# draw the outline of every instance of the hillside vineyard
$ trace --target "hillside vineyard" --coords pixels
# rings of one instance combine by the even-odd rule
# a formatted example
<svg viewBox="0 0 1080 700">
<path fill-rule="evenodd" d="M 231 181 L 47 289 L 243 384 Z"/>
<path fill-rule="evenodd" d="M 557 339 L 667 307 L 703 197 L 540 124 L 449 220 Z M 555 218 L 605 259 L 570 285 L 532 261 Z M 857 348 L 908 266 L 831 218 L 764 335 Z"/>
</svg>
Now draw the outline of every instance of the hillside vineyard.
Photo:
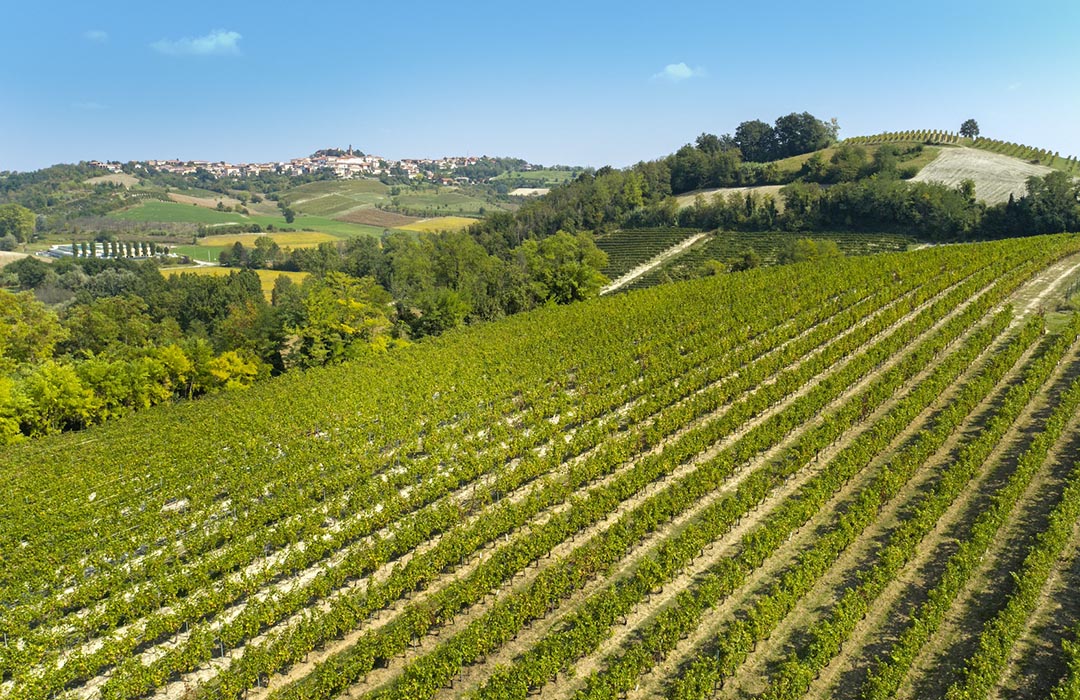
<svg viewBox="0 0 1080 700">
<path fill-rule="evenodd" d="M 0 530 L 0 698 L 527 698 L 904 698 L 1073 697 L 1080 691 L 1079 600 L 1069 595 L 1069 577 L 1078 571 L 1080 321 L 1051 307 L 1080 272 L 1080 237 L 1061 235 L 942 247 L 763 269 L 647 289 L 463 329 L 371 360 L 286 375 L 245 392 L 144 411 L 93 429 L 1 451 Z"/>
</svg>

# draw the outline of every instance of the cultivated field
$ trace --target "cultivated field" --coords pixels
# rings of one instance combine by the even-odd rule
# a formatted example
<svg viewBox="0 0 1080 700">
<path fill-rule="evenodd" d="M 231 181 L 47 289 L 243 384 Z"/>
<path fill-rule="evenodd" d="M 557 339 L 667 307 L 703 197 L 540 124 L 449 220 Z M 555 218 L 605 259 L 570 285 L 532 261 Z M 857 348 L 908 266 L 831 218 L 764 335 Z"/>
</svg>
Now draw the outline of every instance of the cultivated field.
<svg viewBox="0 0 1080 700">
<path fill-rule="evenodd" d="M 253 247 L 259 238 L 267 238 L 274 241 L 282 248 L 304 248 L 315 247 L 324 242 L 340 240 L 340 238 L 328 234 L 317 232 L 301 232 L 249 234 L 215 235 L 201 238 L 200 242 L 203 246 L 216 247 L 234 246 L 238 242 L 247 247 Z"/>
<path fill-rule="evenodd" d="M 269 299 L 277 278 L 282 276 L 290 278 L 296 283 L 300 283 L 308 277 L 310 273 L 304 272 L 269 270 L 253 270 L 259 277 L 264 296 Z M 169 277 L 184 274 L 191 274 L 211 276 L 225 276 L 238 272 L 237 268 L 202 265 L 203 266 L 178 268 L 172 267 L 163 269 L 163 274 Z"/>
<path fill-rule="evenodd" d="M 109 214 L 109 218 L 145 222 L 182 222 L 205 225 L 210 227 L 217 226 L 257 224 L 264 228 L 271 226 L 302 231 L 316 231 L 344 238 L 364 235 L 381 236 L 383 228 L 352 223 L 314 215 L 299 215 L 290 225 L 279 213 L 272 215 L 257 214 L 245 215 L 234 212 L 220 212 L 210 208 L 170 202 L 148 201 L 133 207 Z"/>
<path fill-rule="evenodd" d="M 321 181 L 305 184 L 292 189 L 285 195 L 285 201 L 298 211 L 312 215 L 336 217 L 361 208 L 372 208 L 375 203 L 388 200 L 388 187 L 377 180 L 358 179 Z"/>
<path fill-rule="evenodd" d="M 16 252 L 12 251 L 0 251 L 0 268 L 1 268 L 8 264 L 25 257 L 29 257 L 27 253 Z"/>
<path fill-rule="evenodd" d="M 819 232 L 811 233 L 714 231 L 696 240 L 694 244 L 663 260 L 657 265 L 651 265 L 649 260 L 640 264 L 649 269 L 623 286 L 629 289 L 638 289 L 678 280 L 683 280 L 701 276 L 703 267 L 709 260 L 729 264 L 751 251 L 757 254 L 761 265 L 778 265 L 781 252 L 796 239 L 808 239 L 818 241 L 833 241 L 843 256 L 852 256 L 904 251 L 917 244 L 914 238 L 898 234 L 850 232 Z"/>
<path fill-rule="evenodd" d="M 400 194 L 391 198 L 392 205 L 404 212 L 413 215 L 430 217 L 437 216 L 466 215 L 480 216 L 483 211 L 499 210 L 499 206 L 454 187 L 442 187 L 438 188 L 405 189 Z"/>
<path fill-rule="evenodd" d="M 453 216 L 438 217 L 418 220 L 406 225 L 398 227 L 404 230 L 423 232 L 456 231 L 466 228 L 478 222 L 476 218 Z"/>
<path fill-rule="evenodd" d="M 976 197 L 991 204 L 1006 202 L 1012 194 L 1016 199 L 1026 194 L 1026 180 L 1032 176 L 1043 176 L 1053 171 L 1050 167 L 1028 163 L 1019 159 L 974 148 L 961 147 L 957 148 L 943 148 L 936 158 L 922 169 L 912 180 L 918 182 L 936 182 L 955 187 L 968 178 L 975 182 Z"/>
<path fill-rule="evenodd" d="M 170 200 L 181 204 L 196 205 L 216 210 L 219 201 L 228 207 L 232 207 L 241 204 L 239 200 L 232 197 L 228 197 L 215 193 L 211 193 L 211 196 L 195 196 L 187 194 L 182 194 L 174 192 L 169 192 L 167 196 Z"/>
<path fill-rule="evenodd" d="M 423 219 L 407 216 L 395 212 L 391 212 L 373 208 L 362 208 L 352 210 L 338 216 L 339 220 L 373 226 L 380 226 L 386 228 L 404 228 L 411 224 L 415 224 Z"/>
<path fill-rule="evenodd" d="M 101 183 L 107 183 L 119 185 L 126 187 L 135 187 L 141 184 L 140 178 L 126 173 L 111 173 L 90 178 L 85 181 L 87 185 L 93 185 Z"/>
<path fill-rule="evenodd" d="M 596 245 L 608 255 L 608 264 L 603 270 L 604 274 L 613 280 L 640 266 L 649 262 L 662 252 L 669 250 L 699 232 L 691 229 L 673 227 L 664 228 L 625 229 L 596 237 Z"/>
<path fill-rule="evenodd" d="M 0 498 L 1 697 L 298 699 L 303 698 L 923 698 L 1048 697 L 1058 683 L 1080 684 L 1077 639 L 1080 599 L 1070 582 L 1080 568 L 1080 341 L 1080 322 L 1070 317 L 1050 328 L 1039 314 L 1080 276 L 1080 236 L 1056 236 L 952 246 L 755 270 L 517 315 L 351 364 L 284 376 L 246 391 L 135 414 L 100 427 L 6 450 Z"/>
</svg>

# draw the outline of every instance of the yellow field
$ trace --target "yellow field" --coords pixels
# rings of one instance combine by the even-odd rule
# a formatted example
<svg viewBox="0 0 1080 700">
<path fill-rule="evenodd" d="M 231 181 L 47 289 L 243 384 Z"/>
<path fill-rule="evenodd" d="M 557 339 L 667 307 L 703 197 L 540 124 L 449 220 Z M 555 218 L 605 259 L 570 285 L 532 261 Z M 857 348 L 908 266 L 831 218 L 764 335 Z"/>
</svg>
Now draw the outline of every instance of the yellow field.
<svg viewBox="0 0 1080 700">
<path fill-rule="evenodd" d="M 238 242 L 247 247 L 253 247 L 259 238 L 268 237 L 283 248 L 298 248 L 315 247 L 320 243 L 339 240 L 339 238 L 326 233 L 318 232 L 287 232 L 282 233 L 218 235 L 210 236 L 199 239 L 199 246 L 231 246 Z"/>
<path fill-rule="evenodd" d="M 311 274 L 307 272 L 284 271 L 274 270 L 261 270 L 254 270 L 259 276 L 263 293 L 269 299 L 276 280 L 280 276 L 288 277 L 298 284 Z M 238 272 L 237 268 L 214 266 L 200 266 L 196 267 L 174 268 L 163 269 L 163 273 L 171 277 L 184 273 L 215 276 L 226 276 L 233 272 Z"/>
<path fill-rule="evenodd" d="M 398 227 L 401 229 L 420 232 L 454 231 L 463 229 L 473 224 L 477 223 L 478 219 L 465 217 L 453 216 L 444 216 L 419 221 Z"/>
</svg>

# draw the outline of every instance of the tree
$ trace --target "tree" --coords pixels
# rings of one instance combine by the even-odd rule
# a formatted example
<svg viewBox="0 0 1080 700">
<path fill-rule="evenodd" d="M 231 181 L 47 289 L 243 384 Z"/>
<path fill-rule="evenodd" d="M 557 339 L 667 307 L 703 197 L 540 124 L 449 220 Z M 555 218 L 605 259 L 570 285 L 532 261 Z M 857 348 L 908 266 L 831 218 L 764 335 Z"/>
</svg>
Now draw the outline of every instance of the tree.
<svg viewBox="0 0 1080 700">
<path fill-rule="evenodd" d="M 290 336 L 282 353 L 286 367 L 295 365 L 312 366 L 358 357 L 374 349 L 386 347 L 385 337 L 393 325 L 389 316 L 391 296 L 370 277 L 355 278 L 340 272 L 328 272 L 323 278 L 314 278 L 304 285 L 304 317 L 297 326 L 286 329 Z"/>
<path fill-rule="evenodd" d="M 574 235 L 560 230 L 554 235 L 540 241 L 528 240 L 520 247 L 520 256 L 529 277 L 533 295 L 538 302 L 566 303 L 591 297 L 597 294 L 607 279 L 600 271 L 607 263 L 607 255 L 597 247 L 587 233 Z"/>
<path fill-rule="evenodd" d="M 125 357 L 152 345 L 173 339 L 177 331 L 154 323 L 144 300 L 132 295 L 96 298 L 88 303 L 75 305 L 70 308 L 64 321 L 69 337 L 62 345 L 62 349 L 73 355 L 105 355 L 111 358 Z"/>
<path fill-rule="evenodd" d="M 776 148 L 776 135 L 772 126 L 760 120 L 752 120 L 740 123 L 736 129 L 734 136 L 734 141 L 739 148 L 745 160 L 755 162 L 764 162 L 772 159 Z"/>
<path fill-rule="evenodd" d="M 979 125 L 975 119 L 968 119 L 963 122 L 960 128 L 960 135 L 965 138 L 978 139 L 980 132 Z"/>
<path fill-rule="evenodd" d="M 286 223 L 290 224 L 294 222 L 296 215 L 294 210 L 289 207 L 285 207 L 283 210 L 283 215 Z"/>
<path fill-rule="evenodd" d="M 32 211 L 18 204 L 11 203 L 0 205 L 0 236 L 9 235 L 13 236 L 21 243 L 29 242 L 33 235 L 36 219 Z"/>
<path fill-rule="evenodd" d="M 57 316 L 29 292 L 14 294 L 0 289 L 0 373 L 9 373 L 21 364 L 36 365 L 52 358 L 55 346 L 67 337 L 67 331 L 61 326 Z"/>
<path fill-rule="evenodd" d="M 62 365 L 50 360 L 36 368 L 26 379 L 22 386 L 25 397 L 30 407 L 23 421 L 30 436 L 38 436 L 84 426 L 91 422 L 95 412 L 95 399 L 91 390 L 85 386 L 72 365 Z"/>
<path fill-rule="evenodd" d="M 779 253 L 778 260 L 783 264 L 825 260 L 826 259 L 843 257 L 835 241 L 829 240 L 817 240 L 804 238 L 791 241 Z"/>
<path fill-rule="evenodd" d="M 829 146 L 835 139 L 835 132 L 839 128 L 824 122 L 807 112 L 793 113 L 777 118 L 773 131 L 775 142 L 774 158 L 781 158 L 819 150 Z"/>
</svg>

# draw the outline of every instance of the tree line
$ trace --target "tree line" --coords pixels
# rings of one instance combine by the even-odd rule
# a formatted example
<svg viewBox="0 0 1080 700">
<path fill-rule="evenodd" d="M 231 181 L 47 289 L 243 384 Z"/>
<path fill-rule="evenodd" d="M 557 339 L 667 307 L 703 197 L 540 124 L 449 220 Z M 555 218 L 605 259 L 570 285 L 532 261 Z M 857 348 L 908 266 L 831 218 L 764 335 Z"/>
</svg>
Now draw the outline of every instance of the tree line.
<svg viewBox="0 0 1080 700">
<path fill-rule="evenodd" d="M 0 278 L 12 291 L 0 290 L 0 443 L 89 425 L 158 403 L 251 386 L 256 381 L 295 368 L 313 367 L 383 352 L 470 322 L 493 319 L 546 304 L 567 303 L 595 295 L 607 280 L 599 271 L 607 261 L 588 235 L 561 232 L 542 240 L 529 240 L 505 258 L 489 254 L 466 232 L 418 235 L 395 234 L 383 240 L 364 238 L 289 253 L 293 265 L 312 274 L 301 283 L 279 276 L 267 301 L 258 274 L 243 268 L 221 277 L 185 273 L 165 278 L 154 261 L 68 257 L 50 265 L 28 256 L 5 267 Z M 278 249 L 259 240 L 252 254 L 273 256 Z"/>
</svg>

